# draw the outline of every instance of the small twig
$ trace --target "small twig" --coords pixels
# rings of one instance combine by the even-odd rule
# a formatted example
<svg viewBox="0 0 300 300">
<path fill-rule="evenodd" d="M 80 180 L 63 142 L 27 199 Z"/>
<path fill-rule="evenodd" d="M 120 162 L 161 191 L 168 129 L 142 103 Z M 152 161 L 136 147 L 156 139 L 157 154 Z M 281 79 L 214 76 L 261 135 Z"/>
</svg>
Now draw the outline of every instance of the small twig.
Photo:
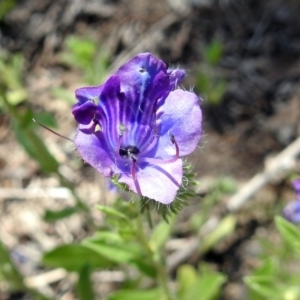
<svg viewBox="0 0 300 300">
<path fill-rule="evenodd" d="M 126 279 L 125 276 L 124 272 L 120 271 L 102 271 L 94 273 L 95 277 L 95 281 L 98 281 L 103 283 L 106 282 L 110 283 L 115 282 L 122 282 Z"/>
<path fill-rule="evenodd" d="M 27 287 L 32 288 L 39 288 L 53 283 L 61 280 L 66 277 L 68 273 L 64 270 L 64 269 L 60 268 L 59 269 L 55 269 L 48 272 L 33 276 L 28 277 L 24 279 L 24 282 Z"/>
<path fill-rule="evenodd" d="M 233 212 L 237 210 L 247 201 L 259 190 L 265 185 L 270 182 L 283 177 L 295 167 L 295 161 L 296 157 L 300 154 L 300 136 L 297 139 L 276 156 L 268 161 L 265 168 L 263 172 L 257 174 L 232 197 L 227 203 L 226 207 L 228 210 Z"/>
<path fill-rule="evenodd" d="M 113 73 L 122 65 L 127 61 L 134 55 L 141 52 L 146 51 L 153 51 L 152 47 L 161 42 L 163 38 L 162 31 L 174 23 L 179 19 L 184 18 L 185 14 L 179 15 L 172 13 L 168 13 L 166 16 L 151 26 L 146 33 L 141 36 L 135 43 L 133 46 L 119 56 L 112 64 L 109 69 L 108 74 L 109 75 Z"/>
<path fill-rule="evenodd" d="M 49 285 L 59 281 L 67 277 L 70 273 L 69 273 L 65 270 L 61 268 L 58 268 L 44 273 L 33 276 L 28 277 L 24 279 L 24 282 L 27 287 L 30 288 L 38 289 Z M 122 282 L 125 280 L 125 276 L 123 272 L 121 271 L 99 271 L 101 272 L 96 272 L 94 275 L 96 281 L 101 282 Z"/>
<path fill-rule="evenodd" d="M 0 188 L 0 195 L 2 199 L 8 199 L 17 198 L 17 199 L 42 198 L 49 197 L 55 199 L 72 199 L 73 197 L 71 191 L 67 188 L 62 187 L 52 188 L 40 188 L 37 187 L 33 188 L 28 188 L 24 189 L 20 188 Z"/>
</svg>

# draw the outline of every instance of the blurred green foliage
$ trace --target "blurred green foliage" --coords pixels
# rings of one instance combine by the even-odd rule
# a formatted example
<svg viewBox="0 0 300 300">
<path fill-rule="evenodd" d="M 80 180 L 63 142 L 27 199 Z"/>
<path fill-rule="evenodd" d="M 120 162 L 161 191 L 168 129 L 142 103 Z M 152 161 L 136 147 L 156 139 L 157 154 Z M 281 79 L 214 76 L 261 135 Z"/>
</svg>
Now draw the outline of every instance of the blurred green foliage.
<svg viewBox="0 0 300 300">
<path fill-rule="evenodd" d="M 177 290 L 173 292 L 166 291 L 166 287 L 163 283 L 167 284 L 166 267 L 163 256 L 165 244 L 171 236 L 174 223 L 176 218 L 174 214 L 168 222 L 162 221 L 156 224 L 152 231 L 145 223 L 140 212 L 140 205 L 139 201 L 126 202 L 120 198 L 109 207 L 101 205 L 97 207 L 105 216 L 105 224 L 96 231 L 94 235 L 84 240 L 79 244 L 68 244 L 57 247 L 44 255 L 43 261 L 46 265 L 54 267 L 62 267 L 69 271 L 75 271 L 79 273 L 78 288 L 80 299 L 87 299 L 84 292 L 80 297 L 80 293 L 86 289 L 91 296 L 93 294 L 90 281 L 82 275 L 90 276 L 92 270 L 109 268 L 114 269 L 135 268 L 137 272 L 126 272 L 126 279 L 117 291 L 113 292 L 108 296 L 106 300 L 143 299 L 156 300 L 160 299 L 195 300 L 216 300 L 220 294 L 222 285 L 226 282 L 226 277 L 222 274 L 212 270 L 210 266 L 201 263 L 198 272 L 193 266 L 187 265 L 182 266 L 178 269 L 176 282 Z M 149 282 L 147 287 L 141 288 L 142 282 Z"/>
<path fill-rule="evenodd" d="M 203 62 L 200 66 L 196 74 L 196 87 L 203 97 L 208 104 L 215 105 L 219 104 L 222 99 L 225 92 L 227 88 L 227 82 L 218 71 L 217 66 L 222 58 L 223 54 L 223 45 L 219 40 L 215 39 L 205 46 L 203 53 Z"/>
<path fill-rule="evenodd" d="M 226 282 L 226 277 L 222 274 L 218 272 L 212 270 L 210 266 L 206 264 L 202 263 L 199 267 L 199 272 L 193 267 L 189 265 L 184 265 L 180 266 L 177 272 L 177 299 L 184 300 L 188 300 L 192 299 L 197 300 L 209 300 L 218 299 L 220 295 L 222 285 Z"/>
<path fill-rule="evenodd" d="M 0 82 L 2 87 L 2 91 L 0 94 L 0 110 L 3 105 L 3 97 L 5 97 L 10 105 L 14 106 L 21 103 L 28 97 L 27 92 L 24 86 L 23 80 L 23 76 L 24 62 L 22 56 L 18 54 L 10 55 L 6 52 L 0 50 Z"/>
<path fill-rule="evenodd" d="M 0 22 L 8 12 L 15 7 L 16 3 L 16 0 L 2 0 L 0 3 Z"/>
<path fill-rule="evenodd" d="M 60 54 L 60 62 L 71 68 L 79 70 L 82 74 L 83 80 L 83 85 L 100 85 L 104 80 L 107 75 L 110 59 L 108 51 L 103 47 L 98 46 L 96 41 L 92 38 L 88 37 L 81 37 L 73 35 L 67 37 L 64 44 L 64 51 Z M 52 92 L 53 96 L 64 100 L 71 104 L 74 104 L 74 92 L 71 93 L 67 90 L 61 87 L 53 87 Z"/>
<path fill-rule="evenodd" d="M 49 152 L 47 147 L 37 133 L 33 122 L 33 118 L 39 120 L 49 126 L 55 126 L 56 122 L 53 116 L 49 113 L 45 113 L 37 114 L 33 112 L 29 105 L 24 105 L 21 107 L 17 106 L 26 100 L 28 96 L 23 80 L 23 58 L 17 54 L 10 55 L 7 53 L 1 52 L 0 57 L 0 108 L 7 112 L 11 118 L 12 126 L 17 139 L 29 156 L 38 162 L 42 170 L 46 173 L 57 172 L 58 170 L 58 163 L 54 157 Z"/>
<path fill-rule="evenodd" d="M 59 171 L 59 164 L 55 158 L 49 151 L 47 146 L 37 132 L 37 127 L 33 120 L 34 119 L 47 126 L 52 127 L 56 127 L 56 121 L 52 114 L 43 112 L 35 113 L 31 108 L 30 103 L 26 101 L 28 97 L 23 78 L 23 60 L 20 55 L 1 52 L 0 55 L 0 112 L 5 113 L 10 117 L 11 127 L 18 142 L 22 146 L 29 156 L 39 164 L 41 170 L 46 173 L 54 173 L 60 180 L 62 185 L 70 188 L 76 201 L 75 207 L 69 209 L 68 213 L 56 215 L 56 220 L 70 215 L 76 213 L 84 211 L 86 213 L 88 210 L 84 203 L 80 200 L 74 191 L 74 187 Z M 23 276 L 13 262 L 9 253 L 0 241 L 0 282 L 4 281 L 7 283 L 9 290 L 20 290 L 26 293 L 31 293 L 37 299 L 49 299 L 38 291 L 27 287 L 23 280 Z M 71 251 L 68 251 L 68 258 L 65 262 L 70 260 L 72 255 L 76 262 L 78 256 L 76 250 L 81 254 L 80 250 L 72 248 L 70 244 Z M 83 264 L 79 271 L 79 279 L 78 284 L 83 284 L 84 280 L 80 277 L 81 273 L 86 274 L 87 270 Z M 89 255 L 90 259 L 94 262 L 93 257 L 90 250 L 84 248 Z M 53 213 L 51 216 L 49 211 L 47 217 L 53 221 Z M 61 257 L 66 252 L 61 251 Z M 99 264 L 98 259 L 97 255 L 97 263 Z"/>
<path fill-rule="evenodd" d="M 91 85 L 99 85 L 105 78 L 109 64 L 109 55 L 104 47 L 99 47 L 96 42 L 92 38 L 73 36 L 68 36 L 65 42 L 65 49 L 60 57 L 62 62 L 70 67 L 74 67 L 78 69 L 82 72 L 85 83 Z"/>
<path fill-rule="evenodd" d="M 300 278 L 300 270 L 295 266 L 299 265 L 300 257 L 300 232 L 299 227 L 287 221 L 281 217 L 277 216 L 275 219 L 276 226 L 281 236 L 282 242 L 279 242 L 274 248 L 274 244 L 271 239 L 263 242 L 263 249 L 261 262 L 261 266 L 254 270 L 252 274 L 244 278 L 244 280 L 250 290 L 248 300 L 296 300 L 300 299 L 300 288 L 299 284 Z"/>
<path fill-rule="evenodd" d="M 201 200 L 200 207 L 199 211 L 194 213 L 189 221 L 192 230 L 196 233 L 200 230 L 198 229 L 201 228 L 211 215 L 211 212 L 213 209 L 220 201 L 224 197 L 232 194 L 236 191 L 237 187 L 237 183 L 232 177 L 222 176 L 213 181 L 210 190 Z"/>
<path fill-rule="evenodd" d="M 53 267 L 61 267 L 71 272 L 78 272 L 86 265 L 93 269 L 100 268 L 106 268 L 114 266 L 114 263 L 109 260 L 104 256 L 98 253 L 83 245 L 73 244 L 68 244 L 60 246 L 44 254 L 43 261 L 44 264 Z"/>
<path fill-rule="evenodd" d="M 9 253 L 0 240 L 0 282 L 3 281 L 9 282 L 12 289 L 20 289 L 23 285 L 22 283 L 23 279 L 21 275 L 16 268 L 11 259 Z"/>
</svg>

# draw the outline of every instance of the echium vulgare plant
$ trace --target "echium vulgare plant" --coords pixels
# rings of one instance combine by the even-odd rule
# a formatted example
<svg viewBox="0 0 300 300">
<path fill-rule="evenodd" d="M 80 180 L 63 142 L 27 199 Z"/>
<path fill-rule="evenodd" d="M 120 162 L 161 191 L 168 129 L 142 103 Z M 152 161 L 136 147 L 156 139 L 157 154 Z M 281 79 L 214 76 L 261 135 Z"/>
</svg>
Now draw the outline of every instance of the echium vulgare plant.
<svg viewBox="0 0 300 300">
<path fill-rule="evenodd" d="M 183 162 L 181 158 L 194 151 L 201 137 L 202 131 L 201 125 L 202 115 L 199 105 L 199 98 L 192 92 L 180 89 L 178 85 L 186 73 L 181 69 L 168 69 L 165 63 L 149 53 L 143 53 L 135 56 L 122 66 L 103 84 L 99 86 L 78 88 L 75 93 L 77 101 L 72 110 L 75 119 L 79 124 L 74 143 L 83 159 L 103 175 L 112 178 L 117 176 L 118 182 L 124 184 L 132 191 L 139 195 L 156 201 L 163 204 L 171 204 L 182 184 L 183 172 Z"/>
</svg>

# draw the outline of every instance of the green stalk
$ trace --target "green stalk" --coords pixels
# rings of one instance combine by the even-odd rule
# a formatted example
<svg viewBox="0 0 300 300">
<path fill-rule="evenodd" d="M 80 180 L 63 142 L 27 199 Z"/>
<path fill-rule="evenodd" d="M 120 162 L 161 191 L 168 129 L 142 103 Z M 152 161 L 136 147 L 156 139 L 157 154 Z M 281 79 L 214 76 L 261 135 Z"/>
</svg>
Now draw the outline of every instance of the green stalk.
<svg viewBox="0 0 300 300">
<path fill-rule="evenodd" d="M 144 225 L 142 215 L 143 214 L 139 213 L 136 219 L 136 229 L 137 239 L 146 252 L 148 256 L 151 260 L 156 270 L 157 274 L 157 279 L 160 286 L 165 295 L 165 299 L 168 300 L 172 300 L 174 299 L 168 285 L 168 277 L 167 275 L 165 263 L 162 257 L 162 253 L 154 252 L 153 250 L 150 246 L 144 229 Z"/>
<path fill-rule="evenodd" d="M 147 207 L 146 210 L 146 215 L 148 223 L 149 226 L 152 231 L 153 228 L 153 224 L 150 211 L 149 207 Z"/>
</svg>

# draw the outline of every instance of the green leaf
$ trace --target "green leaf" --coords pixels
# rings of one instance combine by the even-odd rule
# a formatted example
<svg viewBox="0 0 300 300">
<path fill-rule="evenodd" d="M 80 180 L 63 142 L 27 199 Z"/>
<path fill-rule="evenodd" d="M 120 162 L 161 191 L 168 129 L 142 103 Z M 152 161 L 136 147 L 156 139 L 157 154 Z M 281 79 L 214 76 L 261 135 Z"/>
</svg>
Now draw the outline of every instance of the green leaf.
<svg viewBox="0 0 300 300">
<path fill-rule="evenodd" d="M 14 8 L 16 4 L 16 0 L 2 0 L 0 3 L 0 22 L 6 14 L 12 9 Z"/>
<path fill-rule="evenodd" d="M 105 229 L 101 229 L 101 230 L 96 232 L 93 236 L 86 239 L 82 242 L 95 243 L 101 242 L 114 243 L 122 243 L 123 240 L 122 239 L 120 235 L 116 232 L 109 230 Z"/>
<path fill-rule="evenodd" d="M 113 208 L 124 215 L 131 220 L 131 222 L 135 219 L 140 212 L 136 209 L 136 205 L 133 200 L 128 202 L 123 200 L 125 199 L 119 196 L 113 204 Z M 113 184 L 119 187 L 116 178 L 112 178 L 111 180 Z"/>
<path fill-rule="evenodd" d="M 40 167 L 44 172 L 49 173 L 58 173 L 59 164 L 52 154 L 51 154 L 41 138 L 37 135 L 33 126 L 33 114 L 31 110 L 26 108 L 21 112 L 9 103 L 5 97 L 3 97 L 4 103 L 8 111 L 13 119 L 13 126 L 17 140 L 23 147 L 26 152 L 30 156 L 39 163 Z"/>
<path fill-rule="evenodd" d="M 97 208 L 108 216 L 110 217 L 114 217 L 120 219 L 130 222 L 130 219 L 124 214 L 120 212 L 116 209 L 112 207 L 100 205 L 97 205 Z"/>
<path fill-rule="evenodd" d="M 266 299 L 278 300 L 282 300 L 283 299 L 282 294 L 277 284 L 276 283 L 274 276 L 258 275 L 256 276 L 248 276 L 244 278 L 245 283 L 249 286 L 249 288 L 253 290 L 260 295 L 264 297 L 266 297 Z"/>
<path fill-rule="evenodd" d="M 110 56 L 107 50 L 102 47 L 99 49 L 94 61 L 95 62 L 94 67 L 94 77 L 92 78 L 90 78 L 89 82 L 91 82 L 91 84 L 98 84 L 104 80 L 108 70 L 109 64 L 109 58 Z"/>
<path fill-rule="evenodd" d="M 108 242 L 99 240 L 95 242 L 95 240 L 91 242 L 87 240 L 86 239 L 83 243 L 85 246 L 104 256 L 109 259 L 118 263 L 127 263 L 131 261 L 140 255 L 140 251 L 139 247 L 131 244 L 111 243 L 109 244 Z"/>
<path fill-rule="evenodd" d="M 227 176 L 223 176 L 219 178 L 215 184 L 216 185 L 215 188 L 216 188 L 221 192 L 219 193 L 226 194 L 231 194 L 236 191 L 237 187 L 237 183 L 236 182 L 232 177 Z"/>
<path fill-rule="evenodd" d="M 104 240 L 92 238 L 93 239 L 86 239 L 83 243 L 86 247 L 91 249 L 110 260 L 116 263 L 121 263 L 134 265 L 136 267 L 145 274 L 151 277 L 154 277 L 156 273 L 151 263 L 149 258 L 149 262 L 138 245 L 132 244 L 125 244 L 123 241 L 118 243 L 119 242 L 104 241 Z"/>
<path fill-rule="evenodd" d="M 114 266 L 113 262 L 108 259 L 97 252 L 83 245 L 69 244 L 60 246 L 49 252 L 45 254 L 43 258 L 43 262 L 47 265 L 54 267 L 61 267 L 69 271 L 80 271 L 86 264 L 90 265 L 92 269 L 99 268 L 106 268 Z"/>
<path fill-rule="evenodd" d="M 209 104 L 216 105 L 220 103 L 224 94 L 226 91 L 227 87 L 227 83 L 225 80 L 221 79 L 216 79 L 216 80 L 213 85 L 213 86 L 209 92 L 208 93 L 208 99 Z"/>
<path fill-rule="evenodd" d="M 150 259 L 145 257 L 141 257 L 133 260 L 131 263 L 133 265 L 141 272 L 146 275 L 152 278 L 156 278 L 157 276 L 157 272 Z"/>
<path fill-rule="evenodd" d="M 275 219 L 276 226 L 284 240 L 293 248 L 295 248 L 300 251 L 300 233 L 299 228 L 298 228 L 293 224 L 283 218 L 279 216 L 276 216 Z"/>
<path fill-rule="evenodd" d="M 252 275 L 244 278 L 244 281 L 250 289 L 249 294 L 249 300 L 260 300 L 270 296 L 271 291 L 269 291 L 274 289 L 273 285 L 276 285 L 275 281 L 277 277 L 278 265 L 273 257 L 267 257 L 263 262 L 263 263 L 259 268 L 254 271 Z M 277 289 L 275 293 L 278 293 Z"/>
<path fill-rule="evenodd" d="M 106 215 L 106 223 L 117 230 L 120 236 L 123 240 L 130 241 L 134 239 L 135 239 L 134 232 L 134 228 L 130 212 L 126 211 L 126 209 L 122 209 L 125 207 L 110 207 L 100 205 L 96 207 Z M 125 202 L 124 200 L 121 201 Z"/>
<path fill-rule="evenodd" d="M 226 276 L 218 272 L 211 270 L 209 265 L 203 264 L 200 267 L 200 280 L 198 280 L 203 298 L 200 299 L 203 300 L 207 300 L 214 299 L 216 295 L 220 294 L 221 288 L 221 287 L 226 281 Z M 197 286 L 197 282 L 195 285 Z"/>
<path fill-rule="evenodd" d="M 66 49 L 60 57 L 62 62 L 63 62 L 71 67 L 75 67 L 84 73 L 84 80 L 87 84 L 92 85 L 98 85 L 105 78 L 109 64 L 109 52 L 103 47 L 99 47 L 96 41 L 91 38 L 87 37 L 70 36 L 66 39 L 65 44 Z"/>
<path fill-rule="evenodd" d="M 202 92 L 201 93 L 207 94 L 210 91 L 211 87 L 211 77 L 207 75 L 203 72 L 199 72 L 197 76 L 196 83 L 198 90 Z"/>
<path fill-rule="evenodd" d="M 253 273 L 254 276 L 273 276 L 276 274 L 278 267 L 278 265 L 273 257 L 267 257 L 263 262 L 262 266 L 260 267 L 254 272 Z"/>
<path fill-rule="evenodd" d="M 157 289 L 154 289 L 150 290 L 120 290 L 116 292 L 115 292 L 108 296 L 107 300 L 158 300 L 162 299 L 161 300 L 165 299 L 162 294 L 161 290 Z"/>
<path fill-rule="evenodd" d="M 1 88 L 4 90 L 0 94 L 0 107 L 3 107 L 1 102 L 6 101 L 12 106 L 16 106 L 18 104 L 22 102 L 26 99 L 28 95 L 23 83 L 23 71 L 24 63 L 23 65 L 24 60 L 22 56 L 17 54 L 10 55 L 6 52 L 0 51 L 0 83 L 2 84 Z M 0 11 L 1 9 L 1 3 L 0 5 Z M 1 10 L 0 13 L 1 16 Z"/>
<path fill-rule="evenodd" d="M 32 125 L 34 124 L 32 120 L 33 114 L 30 109 L 26 109 L 21 113 L 13 106 L 9 103 L 5 97 L 3 97 L 4 103 L 8 111 L 13 119 L 13 126 L 17 140 L 18 140 L 28 154 L 30 156 L 39 163 L 42 170 L 47 173 L 58 172 L 59 165 L 55 158 L 51 154 L 46 146 L 40 137 L 36 133 Z"/>
<path fill-rule="evenodd" d="M 7 91 L 6 96 L 8 101 L 11 105 L 15 106 L 23 102 L 27 97 L 28 96 L 27 93 L 26 89 L 22 88 L 18 88 L 13 90 Z"/>
<path fill-rule="evenodd" d="M 70 208 L 65 208 L 61 210 L 57 211 L 49 210 L 47 209 L 44 215 L 43 219 L 47 222 L 54 222 L 56 221 L 70 216 L 79 211 L 78 210 L 76 207 L 68 207 Z"/>
<path fill-rule="evenodd" d="M 16 268 L 12 262 L 10 257 L 9 252 L 4 246 L 0 240 L 0 273 L 11 286 L 13 288 L 18 289 L 22 289 L 23 285 L 23 279 Z"/>
<path fill-rule="evenodd" d="M 180 266 L 177 272 L 177 293 L 180 300 L 190 289 L 197 280 L 198 275 L 197 272 L 194 267 L 193 267 L 189 265 L 184 265 Z"/>
<path fill-rule="evenodd" d="M 92 66 L 91 65 L 93 61 L 93 58 L 96 52 L 96 44 L 92 39 L 88 38 L 83 38 L 75 36 L 69 36 L 66 40 L 65 44 L 67 49 L 61 56 L 62 61 L 71 66 L 75 66 L 80 68 L 83 69 L 88 66 Z"/>
<path fill-rule="evenodd" d="M 24 60 L 22 56 L 18 54 L 10 55 L 6 52 L 0 52 L 0 81 L 7 90 L 11 91 L 15 90 L 24 89 L 24 86 L 22 78 L 24 65 Z"/>
<path fill-rule="evenodd" d="M 79 272 L 79 277 L 76 288 L 77 289 L 77 293 L 79 297 L 80 300 L 91 300 L 96 299 L 95 296 L 93 289 L 91 278 L 91 267 L 88 265 L 84 265 L 80 271 Z"/>
<path fill-rule="evenodd" d="M 16 137 L 19 142 L 24 148 L 29 155 L 38 162 L 42 170 L 47 173 L 57 172 L 59 165 L 55 158 L 51 154 L 43 142 L 40 138 L 31 128 L 21 127 L 15 123 L 14 126 Z"/>
<path fill-rule="evenodd" d="M 168 239 L 171 233 L 173 222 L 175 218 L 174 219 L 174 215 L 169 218 L 169 223 L 167 223 L 164 221 L 159 223 L 154 229 L 150 238 L 149 245 L 154 249 L 156 249 L 153 251 L 158 251 L 163 247 L 165 243 Z"/>
<path fill-rule="evenodd" d="M 229 215 L 227 216 L 221 220 L 220 224 L 207 236 L 204 239 L 200 249 L 201 253 L 205 253 L 206 252 L 213 247 L 221 240 L 232 233 L 234 231 L 236 223 L 236 219 L 234 215 Z"/>
<path fill-rule="evenodd" d="M 223 46 L 221 42 L 221 41 L 215 39 L 210 43 L 207 45 L 204 51 L 205 57 L 208 63 L 212 65 L 216 65 L 219 61 L 221 58 L 223 54 Z"/>
<path fill-rule="evenodd" d="M 198 276 L 196 280 L 185 292 L 179 300 L 212 300 L 220 294 L 221 288 L 225 281 L 226 281 L 226 277 L 222 274 L 212 271 L 206 266 L 202 265 L 200 269 L 200 276 Z M 191 272 L 190 275 L 191 277 Z"/>
</svg>

